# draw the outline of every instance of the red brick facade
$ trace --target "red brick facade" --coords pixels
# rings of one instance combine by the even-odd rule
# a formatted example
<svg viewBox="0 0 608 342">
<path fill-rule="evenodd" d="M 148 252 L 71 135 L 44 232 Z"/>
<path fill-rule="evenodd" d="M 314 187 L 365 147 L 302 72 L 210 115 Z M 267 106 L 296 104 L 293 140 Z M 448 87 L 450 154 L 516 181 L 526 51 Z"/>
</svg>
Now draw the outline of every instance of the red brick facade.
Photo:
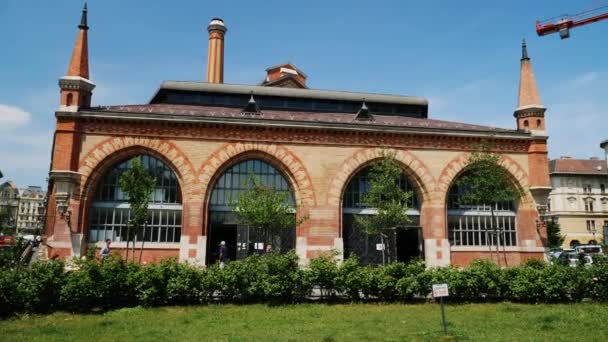
<svg viewBox="0 0 608 342">
<path fill-rule="evenodd" d="M 181 187 L 182 225 L 180 242 L 148 244 L 143 257 L 145 262 L 153 262 L 172 255 L 183 261 L 203 264 L 206 259 L 211 189 L 223 172 L 237 162 L 249 159 L 262 159 L 284 174 L 293 189 L 298 207 L 297 216 L 309 218 L 296 230 L 296 251 L 304 262 L 321 254 L 336 250 L 341 258 L 344 250 L 342 200 L 348 182 L 360 170 L 379 158 L 385 150 L 392 151 L 420 196 L 420 218 L 425 258 L 429 266 L 454 264 L 463 266 L 475 258 L 489 258 L 488 246 L 464 247 L 450 246 L 447 231 L 447 209 L 448 193 L 455 180 L 465 169 L 472 145 L 482 139 L 492 139 L 495 152 L 501 155 L 500 163 L 510 173 L 514 185 L 524 193 L 517 206 L 517 243 L 505 250 L 509 264 L 516 264 L 531 258 L 543 258 L 545 233 L 537 208 L 543 207 L 542 194 L 548 184 L 546 137 L 514 131 L 485 131 L 477 126 L 454 124 L 417 118 L 398 121 L 400 126 L 418 125 L 408 130 L 393 132 L 372 126 L 392 119 L 388 117 L 349 129 L 275 124 L 271 126 L 252 124 L 237 114 L 230 114 L 231 121 L 197 122 L 184 115 L 177 121 L 161 114 L 175 115 L 174 108 L 168 107 L 154 113 L 146 106 L 126 112 L 111 109 L 90 113 L 87 101 L 76 101 L 74 111 L 66 97 L 70 94 L 77 98 L 89 97 L 94 86 L 88 79 L 88 55 L 86 51 L 86 29 L 81 28 L 69 75 L 85 79 L 67 79 L 62 86 L 61 109 L 58 113 L 53 152 L 47 223 L 45 237 L 50 257 L 81 256 L 89 248 L 100 248 L 88 242 L 91 202 L 103 175 L 120 162 L 132 156 L 146 154 L 161 160 L 173 170 Z M 210 31 L 212 40 L 210 58 L 218 71 L 212 82 L 222 82 L 223 54 L 215 45 L 225 31 L 216 28 Z M 121 251 L 125 244 L 115 243 L 114 249 Z"/>
</svg>

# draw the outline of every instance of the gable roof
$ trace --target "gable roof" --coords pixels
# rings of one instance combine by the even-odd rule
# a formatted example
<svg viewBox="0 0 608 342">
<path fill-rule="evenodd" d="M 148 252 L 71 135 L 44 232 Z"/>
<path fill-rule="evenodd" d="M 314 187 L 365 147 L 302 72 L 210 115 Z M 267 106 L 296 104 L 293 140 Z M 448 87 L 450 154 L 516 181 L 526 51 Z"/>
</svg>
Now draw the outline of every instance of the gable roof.
<svg viewBox="0 0 608 342">
<path fill-rule="evenodd" d="M 562 158 L 549 161 L 549 174 L 569 174 L 592 175 L 608 175 L 608 168 L 605 160 L 597 159 L 580 159 Z"/>
</svg>

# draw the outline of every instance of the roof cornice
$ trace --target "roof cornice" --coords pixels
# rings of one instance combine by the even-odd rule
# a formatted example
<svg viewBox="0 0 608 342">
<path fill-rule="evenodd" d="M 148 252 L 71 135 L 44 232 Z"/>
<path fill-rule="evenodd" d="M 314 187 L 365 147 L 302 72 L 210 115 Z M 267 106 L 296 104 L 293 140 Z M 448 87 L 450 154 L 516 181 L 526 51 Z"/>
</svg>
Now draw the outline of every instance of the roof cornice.
<svg viewBox="0 0 608 342">
<path fill-rule="evenodd" d="M 218 124 L 273 128 L 320 129 L 344 131 L 390 133 L 462 137 L 490 137 L 506 139 L 529 140 L 546 140 L 547 137 L 532 136 L 529 132 L 477 131 L 461 129 L 430 128 L 422 127 L 405 127 L 382 125 L 363 125 L 359 123 L 334 123 L 276 120 L 267 120 L 259 117 L 251 118 L 245 116 L 241 118 L 212 117 L 149 113 L 99 112 L 85 110 L 78 112 L 57 111 L 55 114 L 57 118 L 107 119 L 111 120 L 134 121 L 166 122 L 200 124 Z"/>
</svg>

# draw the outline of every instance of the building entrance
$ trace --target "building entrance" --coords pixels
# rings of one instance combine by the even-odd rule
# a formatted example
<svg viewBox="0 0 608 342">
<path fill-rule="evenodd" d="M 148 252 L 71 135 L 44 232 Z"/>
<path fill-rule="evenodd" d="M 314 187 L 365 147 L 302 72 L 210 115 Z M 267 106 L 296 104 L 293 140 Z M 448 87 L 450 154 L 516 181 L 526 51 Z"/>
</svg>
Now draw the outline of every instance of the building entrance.
<svg viewBox="0 0 608 342">
<path fill-rule="evenodd" d="M 219 248 L 222 241 L 226 242 L 228 258 L 230 260 L 237 260 L 237 225 L 229 224 L 221 224 L 219 225 L 211 225 L 209 228 L 209 236 L 207 249 L 208 251 L 207 256 L 207 265 L 213 265 L 219 261 Z"/>
<path fill-rule="evenodd" d="M 407 229 L 399 230 L 397 233 L 397 239 L 396 243 L 397 247 L 397 260 L 403 262 L 408 262 L 415 258 L 423 256 L 422 243 L 422 231 L 420 227 L 408 227 Z"/>
</svg>

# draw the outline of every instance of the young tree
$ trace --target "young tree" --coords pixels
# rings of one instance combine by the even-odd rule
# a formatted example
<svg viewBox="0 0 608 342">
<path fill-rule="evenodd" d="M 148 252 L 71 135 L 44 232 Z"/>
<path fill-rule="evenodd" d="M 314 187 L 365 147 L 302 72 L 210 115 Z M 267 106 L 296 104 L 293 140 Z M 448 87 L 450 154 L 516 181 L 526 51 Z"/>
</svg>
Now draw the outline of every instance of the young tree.
<svg viewBox="0 0 608 342">
<path fill-rule="evenodd" d="M 496 245 L 497 262 L 500 266 L 499 245 L 499 240 L 501 240 L 503 245 L 503 253 L 505 264 L 507 264 L 504 233 L 501 238 L 499 234 L 505 230 L 498 226 L 498 223 L 495 218 L 495 208 L 498 203 L 513 202 L 520 198 L 522 195 L 521 191 L 513 185 L 508 171 L 499 164 L 500 157 L 501 156 L 491 151 L 491 145 L 487 142 L 483 142 L 476 147 L 476 151 L 471 154 L 467 161 L 466 171 L 462 174 L 456 182 L 457 186 L 464 190 L 460 205 L 490 205 L 491 217 L 492 238 L 490 242 L 490 252 L 492 252 L 492 243 Z"/>
<path fill-rule="evenodd" d="M 294 229 L 305 221 L 306 217 L 296 219 L 296 214 L 297 206 L 290 204 L 289 199 L 290 194 L 288 192 L 278 191 L 273 187 L 266 185 L 255 175 L 250 175 L 246 182 L 248 189 L 239 193 L 236 199 L 232 199 L 231 204 L 232 210 L 238 213 L 240 223 L 255 229 L 259 229 L 264 235 L 266 240 L 274 244 L 283 229 Z"/>
<path fill-rule="evenodd" d="M 10 230 L 8 226 L 9 225 L 10 217 L 10 213 L 8 209 L 4 208 L 0 208 L 0 233 L 4 234 L 9 233 Z"/>
<path fill-rule="evenodd" d="M 127 246 L 126 259 L 128 259 L 129 247 L 129 241 L 133 239 L 133 261 L 134 259 L 135 237 L 141 232 L 142 238 L 142 242 L 139 261 L 141 263 L 144 245 L 144 236 L 143 232 L 146 223 L 149 198 L 153 191 L 156 181 L 142 165 L 139 157 L 136 157 L 131 160 L 131 167 L 120 175 L 119 182 L 122 191 L 127 195 L 130 206 L 131 215 L 129 223 L 127 227 Z"/>
<path fill-rule="evenodd" d="M 393 246 L 396 239 L 397 230 L 405 227 L 410 221 L 407 211 L 413 193 L 406 191 L 399 186 L 399 180 L 403 172 L 393 153 L 385 151 L 381 160 L 371 164 L 371 169 L 369 175 L 369 185 L 368 190 L 363 196 L 362 200 L 365 205 L 378 211 L 376 215 L 359 215 L 355 216 L 355 225 L 362 229 L 367 235 L 379 235 L 383 246 L 382 253 L 383 265 L 385 262 L 385 249 L 389 257 L 389 262 L 393 260 Z"/>
<path fill-rule="evenodd" d="M 560 227 L 559 223 L 555 222 L 556 221 L 549 220 L 547 223 L 547 236 L 548 244 L 550 248 L 557 248 L 561 247 L 565 239 L 565 236 L 561 235 Z"/>
</svg>

